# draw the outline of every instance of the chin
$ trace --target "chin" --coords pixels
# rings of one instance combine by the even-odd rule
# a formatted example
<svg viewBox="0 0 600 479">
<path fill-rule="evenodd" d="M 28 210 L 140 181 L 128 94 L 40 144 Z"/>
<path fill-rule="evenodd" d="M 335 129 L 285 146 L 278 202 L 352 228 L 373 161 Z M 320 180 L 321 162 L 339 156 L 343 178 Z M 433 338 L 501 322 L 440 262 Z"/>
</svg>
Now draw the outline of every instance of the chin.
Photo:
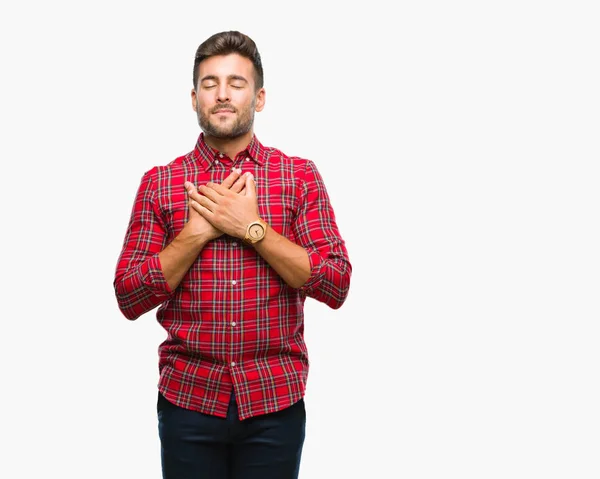
<svg viewBox="0 0 600 479">
<path fill-rule="evenodd" d="M 214 127 L 210 129 L 214 134 L 216 136 L 223 138 L 229 138 L 235 136 L 236 136 L 235 133 L 234 129 L 230 128 L 224 128 Z"/>
<path fill-rule="evenodd" d="M 226 125 L 220 122 L 216 123 L 212 121 L 208 121 L 207 123 L 201 122 L 200 123 L 201 128 L 206 135 L 221 139 L 234 139 L 243 136 L 251 130 L 252 124 L 241 124 L 235 121 L 232 123 L 227 122 Z"/>
<path fill-rule="evenodd" d="M 216 138 L 223 139 L 233 139 L 243 135 L 237 133 L 237 132 L 231 130 L 211 129 L 210 131 L 206 132 L 207 134 Z"/>
</svg>

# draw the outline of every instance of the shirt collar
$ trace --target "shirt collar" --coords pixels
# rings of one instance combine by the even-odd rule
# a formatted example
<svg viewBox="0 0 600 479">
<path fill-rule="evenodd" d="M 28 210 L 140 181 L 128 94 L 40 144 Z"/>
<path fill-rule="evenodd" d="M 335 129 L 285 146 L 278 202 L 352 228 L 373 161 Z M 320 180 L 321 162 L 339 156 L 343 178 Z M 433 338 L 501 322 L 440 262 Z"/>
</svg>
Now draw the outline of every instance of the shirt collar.
<svg viewBox="0 0 600 479">
<path fill-rule="evenodd" d="M 211 169 L 215 160 L 219 159 L 219 151 L 211 147 L 205 142 L 204 133 L 201 133 L 198 138 L 193 154 L 194 159 L 199 162 L 205 172 Z M 254 134 L 249 144 L 243 152 L 246 158 L 250 158 L 261 167 L 266 161 L 267 157 L 265 148 L 258 140 L 255 134 Z"/>
</svg>

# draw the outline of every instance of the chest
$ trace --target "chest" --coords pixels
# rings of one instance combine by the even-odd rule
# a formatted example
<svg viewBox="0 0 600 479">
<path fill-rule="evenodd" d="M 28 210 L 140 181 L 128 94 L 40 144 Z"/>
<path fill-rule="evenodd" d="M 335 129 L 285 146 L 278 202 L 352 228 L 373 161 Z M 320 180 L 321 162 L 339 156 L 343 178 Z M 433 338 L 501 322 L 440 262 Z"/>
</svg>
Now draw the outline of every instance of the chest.
<svg viewBox="0 0 600 479">
<path fill-rule="evenodd" d="M 293 240 L 292 233 L 292 223 L 297 214 L 301 198 L 301 186 L 291 173 L 284 170 L 271 170 L 260 167 L 254 163 L 249 164 L 245 163 L 242 172 L 252 172 L 255 180 L 259 215 L 281 234 Z M 185 181 L 189 181 L 198 187 L 209 182 L 222 184 L 230 173 L 229 169 L 221 168 L 215 168 L 208 171 L 198 171 L 198 169 L 188 167 L 162 175 L 158 180 L 155 199 L 158 212 L 165 227 L 169 242 L 183 229 L 188 215 L 188 197 L 183 185 Z"/>
</svg>

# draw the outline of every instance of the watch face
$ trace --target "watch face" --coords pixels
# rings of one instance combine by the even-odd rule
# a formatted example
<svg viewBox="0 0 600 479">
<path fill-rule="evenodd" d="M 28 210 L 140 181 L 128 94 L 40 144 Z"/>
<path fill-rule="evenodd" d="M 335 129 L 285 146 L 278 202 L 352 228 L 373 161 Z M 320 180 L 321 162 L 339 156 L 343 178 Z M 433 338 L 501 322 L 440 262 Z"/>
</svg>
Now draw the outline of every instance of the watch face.
<svg viewBox="0 0 600 479">
<path fill-rule="evenodd" d="M 254 239 L 258 239 L 262 237 L 264 233 L 264 228 L 259 224 L 253 224 L 249 229 L 249 236 Z"/>
</svg>

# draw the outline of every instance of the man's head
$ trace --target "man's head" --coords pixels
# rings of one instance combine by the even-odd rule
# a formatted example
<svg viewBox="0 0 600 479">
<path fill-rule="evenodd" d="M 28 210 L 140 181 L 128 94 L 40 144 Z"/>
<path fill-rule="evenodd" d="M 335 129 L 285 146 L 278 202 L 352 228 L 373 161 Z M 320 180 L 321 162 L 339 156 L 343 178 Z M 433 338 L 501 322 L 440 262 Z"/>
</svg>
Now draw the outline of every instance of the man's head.
<svg viewBox="0 0 600 479">
<path fill-rule="evenodd" d="M 193 77 L 192 103 L 202 130 L 208 135 L 222 139 L 230 139 L 237 138 L 251 132 L 254 119 L 254 112 L 263 110 L 265 99 L 265 92 L 263 86 L 263 71 L 260 55 L 254 41 L 240 32 L 228 31 L 213 35 L 198 47 L 195 58 Z"/>
<path fill-rule="evenodd" d="M 263 87 L 263 69 L 260 54 L 254 41 L 249 37 L 237 31 L 228 31 L 215 34 L 210 37 L 201 44 L 196 51 L 193 74 L 193 84 L 194 88 L 198 87 L 199 74 L 198 67 L 201 62 L 207 58 L 220 55 L 222 56 L 235 53 L 250 60 L 254 67 L 254 77 L 255 87 L 257 91 Z"/>
</svg>

